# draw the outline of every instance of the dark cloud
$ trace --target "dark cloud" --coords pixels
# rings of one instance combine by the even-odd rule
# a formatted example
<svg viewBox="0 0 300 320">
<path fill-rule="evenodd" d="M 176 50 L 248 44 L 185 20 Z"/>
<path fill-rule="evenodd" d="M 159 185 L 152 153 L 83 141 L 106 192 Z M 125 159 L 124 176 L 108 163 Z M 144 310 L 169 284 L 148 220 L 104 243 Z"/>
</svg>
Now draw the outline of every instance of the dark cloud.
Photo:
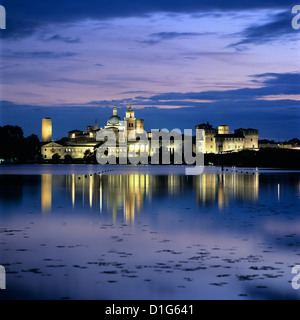
<svg viewBox="0 0 300 320">
<path fill-rule="evenodd" d="M 186 38 L 190 38 L 199 37 L 204 35 L 206 36 L 211 33 L 190 32 L 178 32 L 173 31 L 169 32 L 162 32 L 152 33 L 150 34 L 148 39 L 142 40 L 137 40 L 137 42 L 142 43 L 149 45 L 154 45 L 160 43 L 161 41 L 170 40 L 181 38 L 185 39 Z"/>
<path fill-rule="evenodd" d="M 137 40 L 137 42 L 142 43 L 149 45 L 154 45 L 159 43 L 162 41 L 167 40 L 171 40 L 181 38 L 188 38 L 197 37 L 210 34 L 211 33 L 206 33 L 186 32 L 160 32 L 158 33 L 154 33 L 150 34 L 148 39 L 142 40 Z"/>
<path fill-rule="evenodd" d="M 179 13 L 194 14 L 206 11 L 222 11 L 239 10 L 260 9 L 264 8 L 271 9 L 285 9 L 290 7 L 294 4 L 288 0 L 268 0 L 264 1 L 258 0 L 249 1 L 231 0 L 227 1 L 213 0 L 208 1 L 190 0 L 181 1 L 167 0 L 103 0 L 99 1 L 89 0 L 55 0 L 49 1 L 25 0 L 3 0 L 2 3 L 5 6 L 7 14 L 7 30 L 1 33 L 1 36 L 8 37 L 17 37 L 30 35 L 44 25 L 63 24 L 63 23 L 80 21 L 86 19 L 103 20 L 112 18 L 133 17 L 150 15 L 154 13 Z"/>
<path fill-rule="evenodd" d="M 207 33 L 203 33 L 187 32 L 160 32 L 158 33 L 153 33 L 149 36 L 155 38 L 157 38 L 163 40 L 167 40 L 177 38 L 184 38 L 197 37 L 203 35 L 207 35 Z"/>
<path fill-rule="evenodd" d="M 39 38 L 41 40 L 45 42 L 56 41 L 61 41 L 67 43 L 80 43 L 80 39 L 78 37 L 76 38 L 72 37 L 68 37 L 57 34 L 50 36 L 46 36 L 44 35 Z"/>
<path fill-rule="evenodd" d="M 230 45 L 229 47 L 243 48 L 244 45 L 250 44 L 254 44 L 258 45 L 279 39 L 283 37 L 285 41 L 288 36 L 293 37 L 293 39 L 298 36 L 297 32 L 293 29 L 291 25 L 291 21 L 294 15 L 291 14 L 291 6 L 288 10 L 284 11 L 271 16 L 268 22 L 263 24 L 256 24 L 248 27 L 241 32 L 235 35 L 241 40 L 237 42 Z"/>
<path fill-rule="evenodd" d="M 139 90 L 141 91 L 131 91 L 121 92 L 121 94 L 143 94 L 154 93 L 149 91 L 145 91 Z"/>
<path fill-rule="evenodd" d="M 153 102 L 164 101 L 174 101 L 176 100 L 181 101 L 193 99 L 212 100 L 240 100 L 255 100 L 256 98 L 268 95 L 281 95 L 279 94 L 291 95 L 300 94 L 300 73 L 287 73 L 283 74 L 275 73 L 263 73 L 265 74 L 254 75 L 254 81 L 262 86 L 259 88 L 245 88 L 232 90 L 218 91 L 195 92 L 185 93 L 167 93 L 156 95 L 146 99 Z M 139 97 L 139 99 L 143 99 L 143 97 Z"/>
<path fill-rule="evenodd" d="M 44 51 L 28 51 L 30 52 L 22 51 L 16 51 L 12 52 L 7 52 L 2 54 L 2 57 L 17 58 L 30 58 L 28 59 L 34 58 L 32 59 L 41 58 L 51 58 L 53 59 L 67 57 L 72 57 L 77 55 L 79 53 L 71 52 L 64 52 Z"/>
</svg>

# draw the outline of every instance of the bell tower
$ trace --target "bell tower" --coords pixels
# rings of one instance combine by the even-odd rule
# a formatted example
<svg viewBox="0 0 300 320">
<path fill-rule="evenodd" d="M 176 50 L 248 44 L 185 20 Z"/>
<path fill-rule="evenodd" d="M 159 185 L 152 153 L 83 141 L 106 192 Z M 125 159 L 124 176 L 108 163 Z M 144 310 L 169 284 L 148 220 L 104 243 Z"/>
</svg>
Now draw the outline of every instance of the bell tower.
<svg viewBox="0 0 300 320">
<path fill-rule="evenodd" d="M 52 140 L 52 119 L 50 118 L 43 118 L 42 121 L 42 142 L 51 142 Z"/>
<path fill-rule="evenodd" d="M 127 137 L 131 131 L 136 129 L 136 120 L 134 112 L 131 106 L 132 105 L 130 105 L 126 112 L 126 117 L 124 118 L 126 125 L 127 133 Z"/>
</svg>

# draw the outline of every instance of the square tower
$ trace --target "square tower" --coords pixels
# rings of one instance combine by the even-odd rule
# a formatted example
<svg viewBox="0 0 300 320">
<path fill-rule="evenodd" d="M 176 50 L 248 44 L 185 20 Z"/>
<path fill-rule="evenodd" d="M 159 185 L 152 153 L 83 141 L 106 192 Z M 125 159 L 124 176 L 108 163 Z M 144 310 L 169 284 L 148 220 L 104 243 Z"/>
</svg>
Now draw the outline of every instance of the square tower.
<svg viewBox="0 0 300 320">
<path fill-rule="evenodd" d="M 51 142 L 52 140 L 52 119 L 50 118 L 43 118 L 42 121 L 42 142 Z"/>
<path fill-rule="evenodd" d="M 136 129 L 136 120 L 134 112 L 130 105 L 126 112 L 126 117 L 124 118 L 127 132 L 128 137 L 131 131 Z"/>
</svg>

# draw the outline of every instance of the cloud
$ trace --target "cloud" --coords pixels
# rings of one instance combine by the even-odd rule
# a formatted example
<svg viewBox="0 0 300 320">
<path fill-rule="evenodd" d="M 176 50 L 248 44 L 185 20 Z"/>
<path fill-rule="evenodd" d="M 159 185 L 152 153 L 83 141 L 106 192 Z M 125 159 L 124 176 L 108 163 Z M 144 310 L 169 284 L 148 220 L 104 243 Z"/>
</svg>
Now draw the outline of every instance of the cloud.
<svg viewBox="0 0 300 320">
<path fill-rule="evenodd" d="M 212 33 L 206 33 L 186 32 L 160 32 L 158 33 L 154 33 L 150 34 L 148 39 L 142 40 L 137 40 L 137 42 L 142 43 L 149 45 L 155 45 L 161 42 L 161 41 L 170 40 L 181 38 L 188 38 L 197 37 L 210 34 Z"/>
<path fill-rule="evenodd" d="M 258 88 L 244 88 L 232 90 L 218 91 L 191 92 L 185 93 L 180 93 L 174 92 L 155 95 L 149 98 L 144 99 L 153 102 L 166 101 L 174 103 L 174 101 L 196 100 L 229 101 L 255 100 L 259 97 L 271 95 L 300 95 L 300 73 L 286 73 L 282 74 L 278 73 L 265 73 L 263 74 L 253 75 L 253 82 L 261 86 Z M 138 98 L 143 99 L 143 96 Z"/>
<path fill-rule="evenodd" d="M 67 57 L 72 57 L 77 55 L 79 53 L 73 52 L 64 52 L 44 51 L 14 51 L 12 52 L 7 52 L 2 54 L 2 57 L 17 58 L 27 58 L 29 59 L 34 58 L 32 59 L 41 58 L 51 58 L 53 59 Z"/>
<path fill-rule="evenodd" d="M 291 10 L 287 10 L 273 15 L 269 18 L 267 23 L 257 25 L 257 24 L 248 27 L 241 32 L 234 35 L 241 38 L 241 40 L 237 42 L 230 45 L 229 47 L 234 47 L 240 50 L 244 45 L 251 44 L 260 45 L 269 42 L 278 40 L 284 37 L 284 40 L 286 40 L 288 36 L 294 39 L 298 36 L 291 26 L 291 21 L 293 17 Z"/>
<path fill-rule="evenodd" d="M 168 40 L 176 38 L 184 38 L 197 37 L 203 35 L 207 35 L 207 33 L 203 33 L 187 32 L 161 32 L 157 33 L 154 33 L 150 34 L 150 38 L 151 37 L 157 38 L 163 40 Z"/>
<path fill-rule="evenodd" d="M 268 0 L 264 1 L 258 0 L 248 1 L 232 0 L 226 1 L 212 0 L 208 1 L 190 0 L 181 1 L 161 0 L 145 0 L 141 1 L 131 0 L 104 0 L 100 1 L 88 0 L 67 0 L 63 1 L 59 0 L 46 1 L 26 0 L 3 0 L 2 3 L 5 6 L 7 14 L 7 30 L 1 33 L 1 37 L 14 38 L 27 36 L 38 30 L 45 25 L 60 25 L 70 22 L 76 22 L 89 19 L 96 20 L 104 20 L 114 18 L 119 18 L 148 16 L 155 13 L 195 14 L 207 11 L 227 11 L 257 9 L 285 9 L 292 6 L 293 2 L 289 3 L 285 0 Z"/>
<path fill-rule="evenodd" d="M 121 94 L 143 94 L 154 93 L 150 91 L 138 90 L 136 91 L 127 91 L 119 93 Z"/>
<path fill-rule="evenodd" d="M 186 32 L 160 32 L 158 33 L 154 33 L 150 34 L 148 39 L 142 40 L 137 40 L 136 42 L 148 45 L 155 45 L 160 43 L 163 41 L 171 40 L 176 39 L 183 38 L 181 39 L 205 36 L 213 33 L 206 33 Z"/>
<path fill-rule="evenodd" d="M 80 39 L 79 38 L 65 37 L 58 34 L 56 34 L 49 37 L 44 36 L 40 37 L 40 41 L 41 40 L 45 42 L 56 41 L 61 41 L 67 43 L 80 43 Z"/>
</svg>

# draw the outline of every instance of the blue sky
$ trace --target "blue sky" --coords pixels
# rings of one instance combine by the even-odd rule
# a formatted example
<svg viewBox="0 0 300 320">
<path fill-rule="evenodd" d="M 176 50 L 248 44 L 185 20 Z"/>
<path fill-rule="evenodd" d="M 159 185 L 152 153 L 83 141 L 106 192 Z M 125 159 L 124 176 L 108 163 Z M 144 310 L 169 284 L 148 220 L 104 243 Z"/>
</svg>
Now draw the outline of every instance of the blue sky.
<svg viewBox="0 0 300 320">
<path fill-rule="evenodd" d="M 25 135 L 34 134 L 40 135 L 42 117 L 47 116 L 53 119 L 54 138 L 58 139 L 67 135 L 67 131 L 74 129 L 84 130 L 86 125 L 93 125 L 96 117 L 100 126 L 105 125 L 114 105 L 118 107 L 119 116 L 124 116 L 126 108 L 130 102 L 136 111 L 136 117 L 145 119 L 146 129 L 169 128 L 189 129 L 200 123 L 209 122 L 215 126 L 226 123 L 232 130 L 242 127 L 260 129 L 260 138 L 279 139 L 300 138 L 300 114 L 299 110 L 300 92 L 300 56 L 299 31 L 292 28 L 291 21 L 294 16 L 291 11 L 296 2 L 282 1 L 220 1 L 128 0 L 75 0 L 71 1 L 1 0 L 0 4 L 5 5 L 7 16 L 7 30 L 0 30 L 1 121 L 1 125 L 8 124 L 20 125 L 24 129 Z"/>
</svg>

